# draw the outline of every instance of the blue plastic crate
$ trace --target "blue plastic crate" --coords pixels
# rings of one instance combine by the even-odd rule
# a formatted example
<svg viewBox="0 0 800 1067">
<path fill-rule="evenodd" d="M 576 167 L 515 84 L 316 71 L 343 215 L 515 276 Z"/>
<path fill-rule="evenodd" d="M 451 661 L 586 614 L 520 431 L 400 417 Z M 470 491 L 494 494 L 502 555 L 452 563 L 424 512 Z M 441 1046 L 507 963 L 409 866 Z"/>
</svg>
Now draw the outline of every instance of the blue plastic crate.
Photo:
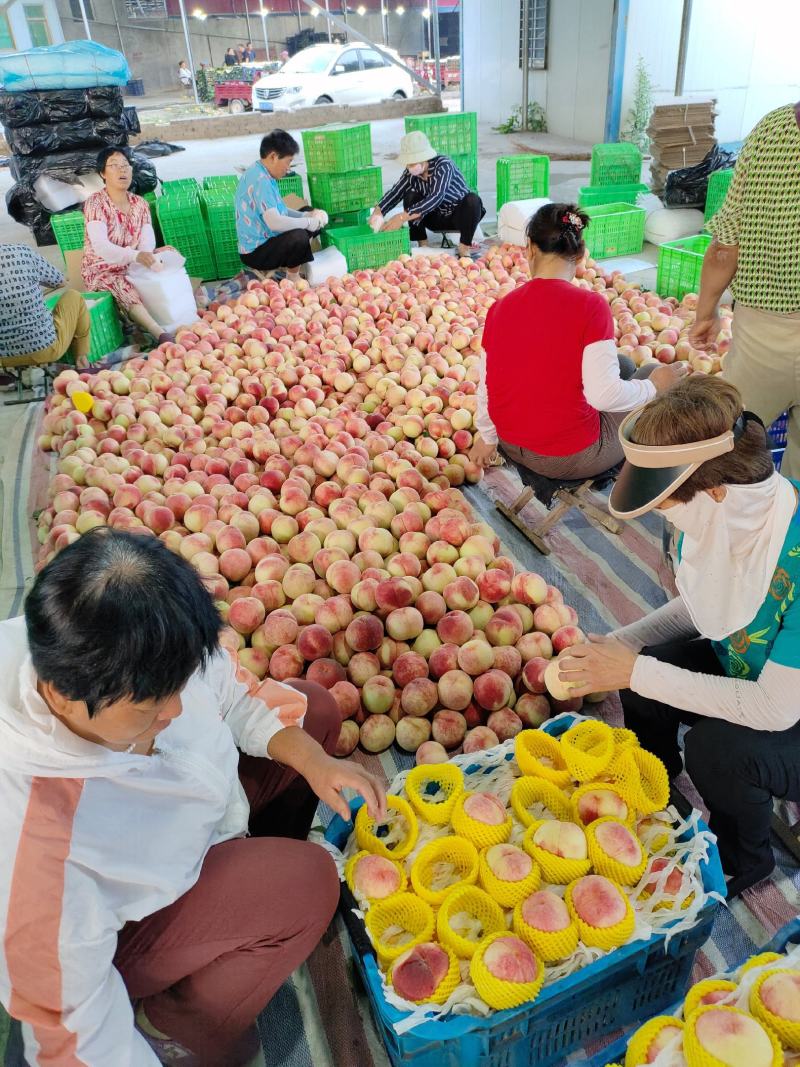
<svg viewBox="0 0 800 1067">
<path fill-rule="evenodd" d="M 688 984 L 696 952 L 709 937 L 719 905 L 711 901 L 701 913 L 694 928 L 675 935 L 664 951 L 665 934 L 657 935 L 648 941 L 629 944 L 542 991 L 533 1004 L 495 1013 L 486 1019 L 464 1016 L 424 1023 L 399 1036 L 391 1026 L 405 1015 L 385 1002 L 377 961 L 362 922 L 352 914 L 353 899 L 344 885 L 341 913 L 349 934 L 356 968 L 366 988 L 372 1013 L 393 1067 L 554 1067 L 573 1051 L 609 1033 L 639 1023 L 679 999 Z M 726 884 L 716 849 L 701 868 L 705 887 L 724 896 Z M 326 833 L 326 839 L 342 849 L 354 827 L 335 815 Z M 542 728 L 556 736 L 568 728 L 572 720 L 566 715 Z M 354 801 L 350 809 L 355 813 L 362 801 Z"/>
<path fill-rule="evenodd" d="M 773 446 L 771 450 L 773 461 L 777 470 L 780 470 L 782 459 L 784 454 L 787 441 L 788 429 L 788 412 L 783 412 L 771 425 L 768 430 Z"/>
</svg>

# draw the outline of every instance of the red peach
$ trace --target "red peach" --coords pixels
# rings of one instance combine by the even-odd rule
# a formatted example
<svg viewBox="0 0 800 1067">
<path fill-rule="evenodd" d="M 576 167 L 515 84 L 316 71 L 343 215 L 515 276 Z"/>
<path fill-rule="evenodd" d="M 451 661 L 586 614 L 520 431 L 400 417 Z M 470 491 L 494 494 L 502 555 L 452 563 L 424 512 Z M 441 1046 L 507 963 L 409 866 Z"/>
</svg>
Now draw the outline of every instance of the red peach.
<svg viewBox="0 0 800 1067">
<path fill-rule="evenodd" d="M 282 607 L 286 601 L 285 595 L 281 583 L 276 581 L 267 581 L 259 583 L 257 581 L 251 588 L 251 594 L 259 599 L 264 605 L 265 609 L 268 613 Z"/>
<path fill-rule="evenodd" d="M 345 684 L 346 672 L 343 666 L 333 659 L 329 658 L 317 658 L 310 664 L 306 673 L 307 679 L 321 685 L 325 688 L 331 690 L 334 685 L 341 682 Z"/>
<path fill-rule="evenodd" d="M 426 741 L 417 749 L 416 756 L 416 765 L 424 765 L 448 762 L 449 757 L 443 745 L 436 741 Z"/>
<path fill-rule="evenodd" d="M 548 690 L 544 680 L 545 672 L 551 660 L 542 657 L 534 656 L 524 664 L 522 672 L 522 680 L 524 685 L 531 693 L 538 694 L 545 694 Z"/>
<path fill-rule="evenodd" d="M 489 603 L 497 603 L 509 594 L 511 590 L 511 577 L 499 568 L 493 568 L 485 571 L 477 577 L 476 581 L 481 599 Z"/>
<path fill-rule="evenodd" d="M 545 604 L 541 604 L 534 610 L 534 625 L 538 631 L 549 635 L 554 634 L 557 629 L 562 625 L 560 617 L 555 605 Z"/>
<path fill-rule="evenodd" d="M 359 652 L 352 656 L 347 665 L 348 678 L 354 685 L 360 688 L 371 678 L 379 674 L 381 669 L 379 658 L 372 652 Z"/>
<path fill-rule="evenodd" d="M 522 730 L 523 726 L 521 719 L 514 711 L 509 708 L 502 708 L 502 709 L 492 712 L 487 719 L 487 726 L 495 732 L 501 742 L 508 740 L 514 737 Z"/>
<path fill-rule="evenodd" d="M 442 594 L 445 587 L 457 578 L 456 573 L 452 566 L 446 563 L 435 563 L 426 571 L 423 573 L 421 578 L 424 590 L 432 590 Z"/>
<path fill-rule="evenodd" d="M 401 696 L 401 706 L 407 715 L 418 716 L 423 716 L 428 714 L 436 704 L 438 699 L 438 692 L 436 684 L 428 678 L 415 678 L 403 688 Z"/>
<path fill-rule="evenodd" d="M 228 622 L 238 633 L 249 635 L 264 622 L 265 614 L 264 605 L 256 597 L 246 596 L 237 599 L 230 607 Z"/>
<path fill-rule="evenodd" d="M 364 709 L 371 714 L 387 714 L 392 706 L 395 694 L 395 689 L 393 681 L 380 673 L 369 678 L 362 687 L 361 698 Z"/>
<path fill-rule="evenodd" d="M 428 663 L 424 657 L 414 652 L 407 652 L 397 656 L 392 665 L 392 670 L 394 681 L 401 689 L 415 678 L 427 678 L 429 671 Z"/>
<path fill-rule="evenodd" d="M 390 612 L 385 621 L 386 632 L 396 640 L 410 641 L 419 636 L 424 628 L 424 621 L 420 612 L 415 607 L 404 607 Z"/>
<path fill-rule="evenodd" d="M 458 650 L 458 667 L 469 675 L 476 676 L 480 675 L 491 669 L 494 664 L 494 655 L 493 648 L 485 640 L 476 638 L 465 643 Z"/>
<path fill-rule="evenodd" d="M 430 675 L 435 679 L 439 678 L 447 672 L 459 668 L 459 646 L 452 644 L 442 644 L 431 653 L 428 662 L 428 667 Z"/>
<path fill-rule="evenodd" d="M 520 572 L 512 578 L 511 592 L 514 599 L 523 604 L 543 604 L 547 595 L 547 584 L 541 576 L 533 572 Z"/>
<path fill-rule="evenodd" d="M 320 608 L 316 619 L 317 623 L 329 630 L 332 634 L 345 629 L 353 619 L 354 615 L 348 596 L 335 596 L 327 599 Z"/>
<path fill-rule="evenodd" d="M 512 679 L 516 678 L 522 666 L 522 658 L 520 653 L 516 647 L 509 645 L 493 646 L 493 666 L 497 669 L 502 670 L 509 675 Z"/>
<path fill-rule="evenodd" d="M 450 963 L 447 953 L 441 946 L 432 942 L 427 942 L 415 946 L 400 956 L 392 965 L 391 982 L 399 997 L 415 1002 L 426 1000 L 432 997 L 448 972 Z"/>
<path fill-rule="evenodd" d="M 431 724 L 429 719 L 423 717 L 405 716 L 396 723 L 396 740 L 399 747 L 408 752 L 413 753 L 417 752 L 421 745 L 427 742 L 431 735 Z"/>
<path fill-rule="evenodd" d="M 363 578 L 355 584 L 350 591 L 350 597 L 353 604 L 358 610 L 369 612 L 375 611 L 377 607 L 376 591 L 380 583 L 376 578 Z"/>
<path fill-rule="evenodd" d="M 374 753 L 382 752 L 391 745 L 395 737 L 395 726 L 389 715 L 369 715 L 360 728 L 360 741 L 366 751 Z"/>
<path fill-rule="evenodd" d="M 501 825 L 506 822 L 506 811 L 504 805 L 496 795 L 482 791 L 477 791 L 468 796 L 465 800 L 463 806 L 465 813 L 471 818 L 486 825 Z"/>
<path fill-rule="evenodd" d="M 445 587 L 442 594 L 449 610 L 457 610 L 468 611 L 476 605 L 479 599 L 478 586 L 469 577 L 460 577 Z"/>
<path fill-rule="evenodd" d="M 523 626 L 518 614 L 510 607 L 505 607 L 497 610 L 486 625 L 485 632 L 487 640 L 494 645 L 513 645 L 523 636 Z"/>
<path fill-rule="evenodd" d="M 566 648 L 579 644 L 586 643 L 587 639 L 583 631 L 577 627 L 573 626 L 563 626 L 555 631 L 552 636 L 552 644 L 556 656 Z"/>
<path fill-rule="evenodd" d="M 463 714 L 455 710 L 445 709 L 436 712 L 433 717 L 432 730 L 433 739 L 439 742 L 447 749 L 453 749 L 462 744 L 466 734 L 466 721 Z"/>
<path fill-rule="evenodd" d="M 469 704 L 472 698 L 473 684 L 471 677 L 462 670 L 451 670 L 442 675 L 438 682 L 438 689 L 439 699 L 444 708 L 459 711 L 463 711 Z"/>
<path fill-rule="evenodd" d="M 255 573 L 256 582 L 270 581 L 269 580 L 281 581 L 289 568 L 290 564 L 285 558 L 277 554 L 267 554 L 256 564 Z"/>
<path fill-rule="evenodd" d="M 252 562 L 248 553 L 242 548 L 231 548 L 222 552 L 219 558 L 219 568 L 224 577 L 232 582 L 240 582 L 249 574 L 252 567 Z"/>
<path fill-rule="evenodd" d="M 279 647 L 271 654 L 269 670 L 270 677 L 278 681 L 301 677 L 303 672 L 304 664 L 303 658 L 295 645 L 284 645 Z"/>
<path fill-rule="evenodd" d="M 555 932 L 569 928 L 571 920 L 566 904 L 563 899 L 551 890 L 539 890 L 529 895 L 523 902 L 521 906 L 521 914 L 523 921 L 534 929 L 544 932 Z"/>
<path fill-rule="evenodd" d="M 359 727 L 351 718 L 342 722 L 338 741 L 334 753 L 337 758 L 345 758 L 352 754 L 358 744 L 359 738 Z"/>
<path fill-rule="evenodd" d="M 240 665 L 248 670 L 260 680 L 266 676 L 269 664 L 269 655 L 265 652 L 256 648 L 244 648 L 239 652 L 238 657 Z"/>
<path fill-rule="evenodd" d="M 345 633 L 348 644 L 356 652 L 363 652 L 379 648 L 384 635 L 384 629 L 379 619 L 371 615 L 362 615 L 355 617 L 347 627 Z"/>
<path fill-rule="evenodd" d="M 307 625 L 300 633 L 297 641 L 298 649 L 305 659 L 311 661 L 329 656 L 332 649 L 332 635 L 328 629 L 318 624 Z"/>
<path fill-rule="evenodd" d="M 510 935 L 497 938 L 487 947 L 483 954 L 483 962 L 489 972 L 498 980 L 515 983 L 532 983 L 537 979 L 539 965 L 535 956 L 529 947 L 517 937 Z"/>
<path fill-rule="evenodd" d="M 595 928 L 608 928 L 616 925 L 624 919 L 626 914 L 625 899 L 620 888 L 605 877 L 596 875 L 588 875 L 575 882 L 572 889 L 572 902 L 578 916 Z"/>
<path fill-rule="evenodd" d="M 513 685 L 510 677 L 501 670 L 492 669 L 477 677 L 474 682 L 474 694 L 476 702 L 485 709 L 491 712 L 496 711 L 507 706 L 513 695 Z"/>
<path fill-rule="evenodd" d="M 536 830 L 533 836 L 533 841 L 538 847 L 559 857 L 580 860 L 586 859 L 588 852 L 586 838 L 583 829 L 573 822 L 557 820 L 546 820 Z"/>
<path fill-rule="evenodd" d="M 345 680 L 335 681 L 329 690 L 337 703 L 342 719 L 346 719 L 356 715 L 360 708 L 360 696 L 358 688 L 350 682 Z M 328 662 L 323 660 L 317 661 L 312 666 Z"/>
<path fill-rule="evenodd" d="M 402 609 L 412 604 L 414 600 L 414 593 L 412 585 L 404 578 L 394 577 L 379 582 L 375 590 L 375 598 L 378 608 L 387 613 L 397 609 Z"/>
<path fill-rule="evenodd" d="M 324 602 L 323 596 L 313 593 L 305 593 L 297 597 L 291 605 L 291 610 L 300 625 L 308 625 L 314 622 L 318 612 Z"/>
<path fill-rule="evenodd" d="M 436 631 L 442 643 L 450 643 L 460 646 L 466 643 L 472 636 L 474 632 L 474 626 L 469 616 L 465 612 L 458 610 L 453 610 L 444 615 L 437 624 Z"/>
<path fill-rule="evenodd" d="M 400 889 L 401 881 L 401 876 L 397 866 L 388 859 L 379 855 L 367 854 L 357 860 L 353 867 L 352 878 L 355 891 L 358 897 L 374 901 L 384 899 Z"/>
<path fill-rule="evenodd" d="M 626 866 L 637 867 L 642 859 L 642 851 L 641 844 L 629 828 L 622 823 L 615 820 L 599 822 L 595 828 L 595 839 L 601 849 L 619 863 Z"/>
<path fill-rule="evenodd" d="M 496 734 L 488 726 L 478 725 L 471 729 L 466 735 L 464 742 L 463 749 L 464 753 L 472 753 L 493 747 L 500 743 Z"/>
<path fill-rule="evenodd" d="M 551 711 L 548 699 L 543 695 L 526 692 L 519 696 L 514 706 L 514 710 L 522 723 L 523 728 L 537 728 L 550 717 Z"/>
<path fill-rule="evenodd" d="M 447 611 L 447 605 L 443 596 L 433 590 L 426 590 L 416 600 L 414 605 L 423 617 L 424 622 L 428 625 L 436 625 Z"/>
<path fill-rule="evenodd" d="M 548 635 L 537 631 L 529 633 L 524 633 L 517 642 L 515 646 L 521 655 L 523 664 L 534 658 L 551 659 L 553 652 L 552 643 Z"/>
<path fill-rule="evenodd" d="M 533 862 L 530 856 L 520 848 L 507 842 L 490 846 L 486 852 L 486 863 L 490 870 L 498 879 L 508 882 L 518 882 L 528 877 L 532 870 Z"/>
<path fill-rule="evenodd" d="M 274 611 L 268 616 L 263 624 L 255 631 L 251 640 L 254 646 L 262 648 L 269 653 L 281 645 L 290 645 L 296 640 L 299 628 L 296 620 L 291 614 Z"/>
<path fill-rule="evenodd" d="M 295 562 L 311 563 L 322 547 L 319 538 L 306 529 L 291 538 L 286 546 L 286 551 L 290 559 Z"/>
<path fill-rule="evenodd" d="M 332 589 L 341 594 L 349 594 L 353 588 L 361 580 L 361 573 L 358 567 L 349 560 L 337 560 L 330 565 L 325 574 L 325 580 Z"/>
</svg>

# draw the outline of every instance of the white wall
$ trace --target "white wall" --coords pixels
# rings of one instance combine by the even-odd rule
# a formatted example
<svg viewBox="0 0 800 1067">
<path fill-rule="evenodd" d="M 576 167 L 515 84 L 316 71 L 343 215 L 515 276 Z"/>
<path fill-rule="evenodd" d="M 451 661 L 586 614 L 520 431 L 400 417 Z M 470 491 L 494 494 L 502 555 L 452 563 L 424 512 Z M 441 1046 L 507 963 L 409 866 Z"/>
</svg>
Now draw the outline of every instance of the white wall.
<svg viewBox="0 0 800 1067">
<path fill-rule="evenodd" d="M 800 99 L 800 58 L 797 51 L 800 38 L 800 0 L 694 0 L 687 56 L 684 96 L 717 99 L 716 137 L 721 141 L 742 140 L 764 114 L 776 107 Z M 638 55 L 643 56 L 653 83 L 655 104 L 674 95 L 680 25 L 683 0 L 631 0 L 627 32 L 626 62 L 623 86 L 622 127 L 626 122 L 634 88 L 634 73 Z"/>
<path fill-rule="evenodd" d="M 603 141 L 605 123 L 611 42 L 613 0 L 550 0 L 546 95 L 546 110 L 549 132 L 584 142 L 595 143 Z"/>
<path fill-rule="evenodd" d="M 29 28 L 27 24 L 22 0 L 12 4 L 6 12 L 17 51 L 29 49 L 32 45 Z M 52 45 L 63 43 L 64 39 L 60 18 L 57 10 L 55 0 L 42 0 L 48 25 Z"/>
</svg>

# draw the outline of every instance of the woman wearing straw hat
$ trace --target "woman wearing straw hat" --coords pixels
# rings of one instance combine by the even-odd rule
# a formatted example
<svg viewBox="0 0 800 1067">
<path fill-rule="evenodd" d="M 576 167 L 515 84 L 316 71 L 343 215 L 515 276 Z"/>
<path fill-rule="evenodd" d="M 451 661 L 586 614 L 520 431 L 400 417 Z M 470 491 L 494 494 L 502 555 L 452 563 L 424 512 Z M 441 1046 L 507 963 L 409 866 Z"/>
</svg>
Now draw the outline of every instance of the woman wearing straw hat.
<svg viewBox="0 0 800 1067">
<path fill-rule="evenodd" d="M 619 518 L 633 518 L 658 508 L 681 534 L 676 575 L 677 597 L 637 622 L 569 649 L 561 661 L 560 679 L 573 684 L 572 696 L 619 688 L 627 727 L 635 731 L 642 746 L 662 759 L 672 780 L 685 768 L 708 809 L 732 897 L 767 877 L 776 866 L 769 838 L 773 796 L 800 801 L 800 595 L 800 516 L 797 483 L 775 472 L 763 423 L 743 408 L 740 393 L 722 378 L 691 376 L 626 418 L 618 434 L 627 460 L 610 496 L 610 511 Z M 687 724 L 681 760 L 679 730 Z"/>
<path fill-rule="evenodd" d="M 396 229 L 409 222 L 410 237 L 421 246 L 427 245 L 427 231 L 459 231 L 459 254 L 473 257 L 478 249 L 472 244 L 479 221 L 485 216 L 485 209 L 479 196 L 469 190 L 464 177 L 450 158 L 437 154 L 423 131 L 414 131 L 405 135 L 400 142 L 399 160 L 404 169 L 402 176 L 388 191 L 375 208 L 369 221 L 373 229 Z M 402 201 L 403 211 L 384 224 L 384 215 Z"/>
</svg>

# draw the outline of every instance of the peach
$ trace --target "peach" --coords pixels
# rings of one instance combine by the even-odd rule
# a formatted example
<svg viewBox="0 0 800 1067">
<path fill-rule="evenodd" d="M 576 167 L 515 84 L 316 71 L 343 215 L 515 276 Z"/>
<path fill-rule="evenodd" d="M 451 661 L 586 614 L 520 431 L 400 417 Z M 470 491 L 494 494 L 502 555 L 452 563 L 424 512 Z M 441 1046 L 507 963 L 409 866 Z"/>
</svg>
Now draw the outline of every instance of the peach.
<svg viewBox="0 0 800 1067">
<path fill-rule="evenodd" d="M 424 621 L 420 612 L 415 607 L 406 607 L 396 609 L 390 612 L 385 621 L 386 632 L 395 640 L 408 641 L 413 640 L 421 634 L 424 628 Z"/>
<path fill-rule="evenodd" d="M 641 844 L 629 828 L 622 823 L 614 820 L 599 822 L 594 831 L 595 840 L 603 851 L 623 866 L 636 867 L 642 862 L 642 851 Z"/>
<path fill-rule="evenodd" d="M 291 537 L 285 548 L 290 559 L 295 562 L 311 563 L 322 547 L 320 539 L 310 532 L 306 530 Z"/>
<path fill-rule="evenodd" d="M 419 595 L 415 602 L 415 606 L 422 616 L 424 621 L 428 625 L 435 625 L 444 615 L 447 611 L 447 605 L 443 596 L 433 590 L 426 590 Z"/>
<path fill-rule="evenodd" d="M 586 826 L 603 816 L 610 816 L 622 820 L 627 818 L 629 809 L 624 800 L 617 793 L 598 784 L 597 786 L 581 794 L 576 804 L 576 809 L 581 822 Z"/>
<path fill-rule="evenodd" d="M 387 613 L 397 609 L 401 609 L 412 604 L 414 600 L 414 594 L 412 585 L 402 577 L 393 577 L 379 582 L 375 590 L 375 597 L 378 608 Z"/>
<path fill-rule="evenodd" d="M 295 645 L 281 645 L 271 654 L 269 669 L 270 677 L 278 681 L 302 677 L 304 662 L 303 658 Z"/>
<path fill-rule="evenodd" d="M 437 679 L 449 671 L 457 669 L 459 666 L 458 656 L 459 650 L 458 646 L 454 644 L 441 644 L 432 651 L 428 659 L 428 667 L 431 678 Z"/>
<path fill-rule="evenodd" d="M 512 601 L 506 605 L 518 614 L 523 627 L 523 633 L 529 633 L 533 628 L 533 612 L 529 606 Z"/>
<path fill-rule="evenodd" d="M 240 665 L 252 673 L 260 680 L 266 676 L 269 664 L 269 657 L 267 653 L 256 648 L 244 648 L 239 652 L 238 657 Z"/>
<path fill-rule="evenodd" d="M 391 719 L 388 715 L 375 714 L 377 715 L 369 715 L 360 728 L 360 741 L 365 750 L 372 753 L 378 753 L 383 751 L 391 745 L 395 737 L 395 726 Z"/>
<path fill-rule="evenodd" d="M 309 665 L 306 674 L 307 679 L 321 685 L 325 688 L 331 690 L 336 683 L 345 682 L 346 674 L 344 667 L 332 658 L 325 657 L 316 659 Z"/>
<path fill-rule="evenodd" d="M 548 588 L 547 584 L 541 576 L 533 572 L 520 572 L 512 577 L 511 594 L 515 600 L 526 605 L 532 604 L 537 605 L 544 603 Z"/>
<path fill-rule="evenodd" d="M 282 579 L 282 585 L 287 597 L 291 600 L 296 600 L 300 595 L 311 593 L 317 580 L 315 573 L 311 567 L 303 563 L 293 563 L 287 570 Z"/>
<path fill-rule="evenodd" d="M 395 687 L 391 679 L 381 674 L 377 674 L 367 680 L 362 688 L 361 699 L 365 710 L 371 714 L 387 714 L 392 706 L 395 694 Z"/>
<path fill-rule="evenodd" d="M 519 716 L 509 708 L 502 708 L 491 713 L 487 720 L 487 725 L 497 736 L 501 742 L 515 737 L 523 728 L 523 724 Z"/>
<path fill-rule="evenodd" d="M 245 596 L 237 599 L 231 604 L 228 616 L 228 623 L 239 633 L 246 635 L 253 633 L 265 620 L 265 608 L 261 601 L 255 597 Z"/>
<path fill-rule="evenodd" d="M 554 651 L 557 655 L 565 649 L 574 645 L 586 643 L 587 639 L 585 633 L 579 628 L 575 626 L 562 626 L 554 632 L 551 639 Z"/>
<path fill-rule="evenodd" d="M 335 756 L 341 758 L 346 758 L 354 751 L 359 741 L 360 732 L 359 727 L 351 718 L 343 721 L 340 728 L 340 732 L 336 747 L 334 751 Z"/>
<path fill-rule="evenodd" d="M 436 704 L 438 699 L 438 692 L 436 684 L 430 678 L 415 678 L 404 687 L 401 694 L 401 706 L 407 715 L 416 716 L 426 716 Z"/>
<path fill-rule="evenodd" d="M 476 676 L 480 675 L 491 669 L 494 664 L 494 657 L 493 648 L 484 639 L 474 639 L 466 642 L 459 648 L 457 653 L 458 667 L 469 675 Z"/>
<path fill-rule="evenodd" d="M 480 558 L 488 568 L 495 557 L 495 547 L 489 539 L 479 534 L 473 534 L 467 538 L 460 547 L 459 553 L 462 558 L 474 556 Z"/>
<path fill-rule="evenodd" d="M 354 615 L 348 596 L 335 596 L 326 600 L 320 608 L 315 621 L 333 634 L 341 630 L 345 630 L 353 619 Z"/>
<path fill-rule="evenodd" d="M 376 610 L 377 606 L 376 592 L 379 584 L 378 580 L 374 578 L 363 578 L 354 585 L 350 591 L 350 598 L 354 607 L 359 610 L 367 612 L 372 612 Z"/>
<path fill-rule="evenodd" d="M 519 616 L 510 606 L 496 610 L 485 627 L 486 638 L 493 645 L 514 645 L 523 636 L 523 625 Z"/>
<path fill-rule="evenodd" d="M 447 749 L 457 748 L 463 741 L 466 734 L 466 719 L 459 711 L 444 709 L 434 713 L 432 727 L 432 738 L 439 742 Z"/>
<path fill-rule="evenodd" d="M 424 657 L 414 652 L 405 652 L 397 656 L 392 665 L 392 672 L 395 683 L 402 689 L 415 678 L 427 678 L 429 671 L 428 663 Z"/>
<path fill-rule="evenodd" d="M 277 554 L 267 554 L 256 564 L 255 573 L 256 582 L 261 582 L 271 580 L 281 581 L 289 568 L 290 564 L 285 558 Z"/>
<path fill-rule="evenodd" d="M 563 858 L 577 860 L 585 860 L 588 854 L 586 838 L 583 829 L 575 823 L 557 820 L 547 820 L 538 827 L 533 836 L 533 840 L 536 845 L 546 851 Z"/>
<path fill-rule="evenodd" d="M 492 568 L 485 571 L 476 578 L 476 582 L 481 599 L 491 604 L 496 604 L 511 592 L 511 576 L 499 568 Z"/>
<path fill-rule="evenodd" d="M 391 971 L 391 983 L 399 996 L 409 1001 L 418 1002 L 431 998 L 447 974 L 450 966 L 450 960 L 446 951 L 440 946 L 432 942 L 425 942 L 415 946 L 403 954 L 393 963 Z"/>
<path fill-rule="evenodd" d="M 378 618 L 372 615 L 361 615 L 354 618 L 345 631 L 347 641 L 354 652 L 363 652 L 375 649 L 379 647 L 384 636 L 383 626 Z"/>
<path fill-rule="evenodd" d="M 563 603 L 563 593 L 556 587 L 548 584 L 545 603 L 550 604 L 558 604 Z"/>
<path fill-rule="evenodd" d="M 498 797 L 494 794 L 482 791 L 474 792 L 465 799 L 463 806 L 465 813 L 472 819 L 487 825 L 499 826 L 506 822 L 507 816 L 505 807 Z"/>
<path fill-rule="evenodd" d="M 682 1037 L 683 1031 L 683 1027 L 676 1025 L 663 1025 L 647 1048 L 646 1059 L 647 1064 L 655 1063 L 660 1053 L 678 1037 Z"/>
<path fill-rule="evenodd" d="M 786 971 L 770 975 L 764 980 L 760 988 L 760 998 L 766 1008 L 773 1014 L 792 1023 L 800 1022 L 800 971 Z"/>
<path fill-rule="evenodd" d="M 463 745 L 463 753 L 472 753 L 493 747 L 500 743 L 496 734 L 488 726 L 478 725 L 471 729 L 466 735 Z"/>
<path fill-rule="evenodd" d="M 605 877 L 597 875 L 587 875 L 573 883 L 572 901 L 576 914 L 590 926 L 601 929 L 612 927 L 623 921 L 627 914 L 625 897 L 619 887 Z"/>
<path fill-rule="evenodd" d="M 349 594 L 353 588 L 361 579 L 361 572 L 357 566 L 349 560 L 335 560 L 328 568 L 325 574 L 325 581 L 336 592 L 342 594 Z"/>
<path fill-rule="evenodd" d="M 677 863 L 669 873 L 661 886 L 661 891 L 670 896 L 676 896 L 683 891 L 688 882 L 687 874 Z M 653 875 L 657 875 L 674 861 L 664 857 L 657 857 L 652 862 L 650 869 Z M 650 895 L 659 889 L 659 879 L 655 878 L 644 885 L 644 891 Z M 708 998 L 701 998 L 701 1003 L 712 1003 L 716 1002 L 709 993 Z"/>
<path fill-rule="evenodd" d="M 305 660 L 314 660 L 330 656 L 332 648 L 332 635 L 328 629 L 318 624 L 311 624 L 300 632 L 297 643 L 298 649 Z"/>
<path fill-rule="evenodd" d="M 550 717 L 551 711 L 549 702 L 545 696 L 531 693 L 524 693 L 516 699 L 514 710 L 522 723 L 523 728 L 537 728 Z"/>
<path fill-rule="evenodd" d="M 549 662 L 544 672 L 544 682 L 547 690 L 554 699 L 558 701 L 564 701 L 570 699 L 571 690 L 575 687 L 575 683 L 562 681 L 560 676 L 561 666 L 558 659 L 554 659 Z"/>
<path fill-rule="evenodd" d="M 272 538 L 280 544 L 287 544 L 299 531 L 299 524 L 296 519 L 288 515 L 278 515 L 274 519 L 270 528 L 269 532 Z"/>
<path fill-rule="evenodd" d="M 545 672 L 551 661 L 548 659 L 540 657 L 533 657 L 525 663 L 522 672 L 522 680 L 525 687 L 529 692 L 536 694 L 543 694 L 547 692 L 547 686 L 544 679 Z"/>
<path fill-rule="evenodd" d="M 435 741 L 426 741 L 417 749 L 416 756 L 416 765 L 424 765 L 448 762 L 449 758 L 448 754 L 443 745 Z"/>
<path fill-rule="evenodd" d="M 299 628 L 296 620 L 289 612 L 273 611 L 266 619 L 262 626 L 253 634 L 252 641 L 253 645 L 271 651 L 281 645 L 290 645 L 296 641 Z"/>
<path fill-rule="evenodd" d="M 355 686 L 362 687 L 372 677 L 379 674 L 381 670 L 380 662 L 377 656 L 370 652 L 360 652 L 352 656 L 347 665 L 348 678 Z"/>
<path fill-rule="evenodd" d="M 417 752 L 421 745 L 428 742 L 431 735 L 431 724 L 429 719 L 412 716 L 405 716 L 396 723 L 396 740 L 399 747 L 408 752 L 413 753 Z"/>
<path fill-rule="evenodd" d="M 501 670 L 491 669 L 474 679 L 474 696 L 476 701 L 481 707 L 490 712 L 496 711 L 507 706 L 511 700 L 513 693 L 513 684 L 509 676 Z"/>
<path fill-rule="evenodd" d="M 551 890 L 540 890 L 529 895 L 523 902 L 521 906 L 521 914 L 523 921 L 534 929 L 544 932 L 555 932 L 567 929 L 571 921 L 567 907 L 563 899 Z"/>
<path fill-rule="evenodd" d="M 355 863 L 352 872 L 352 880 L 355 892 L 358 897 L 372 901 L 381 900 L 391 895 L 399 890 L 401 885 L 401 875 L 396 865 L 390 860 L 382 856 L 371 854 L 361 856 Z"/>
<path fill-rule="evenodd" d="M 461 610 L 452 610 L 443 616 L 437 624 L 436 629 L 437 634 L 442 642 L 460 646 L 464 644 L 473 636 L 474 626 L 469 616 Z"/>
<path fill-rule="evenodd" d="M 474 581 L 468 577 L 463 576 L 457 578 L 445 587 L 442 594 L 449 610 L 457 610 L 468 611 L 475 606 L 480 598 L 478 587 Z"/>
<path fill-rule="evenodd" d="M 457 576 L 453 567 L 445 563 L 434 563 L 429 569 L 422 574 L 421 581 L 425 590 L 432 590 L 441 594 L 446 586 L 455 580 Z"/>
<path fill-rule="evenodd" d="M 509 645 L 500 645 L 492 647 L 493 655 L 493 665 L 495 668 L 503 671 L 513 679 L 518 675 L 522 665 L 522 659 L 521 655 L 515 646 Z"/>
<path fill-rule="evenodd" d="M 561 618 L 555 605 L 549 604 L 541 604 L 534 610 L 534 624 L 536 630 L 548 635 L 552 634 L 562 626 Z"/>
<path fill-rule="evenodd" d="M 458 577 L 466 577 L 476 582 L 479 575 L 485 572 L 486 568 L 484 562 L 480 559 L 476 557 L 458 558 L 453 565 L 453 567 Z"/>
<path fill-rule="evenodd" d="M 495 938 L 483 953 L 483 962 L 490 973 L 498 980 L 513 983 L 532 983 L 537 979 L 539 965 L 531 949 L 520 939 L 512 935 Z"/>
<path fill-rule="evenodd" d="M 510 882 L 517 882 L 523 880 L 531 873 L 533 862 L 530 856 L 517 846 L 506 843 L 490 846 L 486 853 L 486 862 L 492 873 L 500 880 Z"/>
<path fill-rule="evenodd" d="M 722 1006 L 712 1006 L 701 1009 L 698 1015 L 690 1017 L 689 1026 L 693 1028 L 697 1042 L 704 1051 L 729 1067 L 770 1067 L 777 1062 L 769 1036 L 756 1019 L 740 1011 Z"/>
<path fill-rule="evenodd" d="M 550 659 L 553 653 L 552 643 L 548 635 L 537 631 L 524 633 L 515 646 L 520 653 L 523 663 L 535 658 Z"/>
<path fill-rule="evenodd" d="M 477 604 L 468 613 L 472 621 L 476 631 L 484 631 L 487 624 L 494 613 L 494 609 L 492 605 L 480 599 Z"/>
<path fill-rule="evenodd" d="M 438 682 L 438 688 L 439 700 L 444 708 L 459 711 L 463 711 L 472 700 L 473 684 L 471 677 L 466 673 L 460 670 L 451 670 L 442 675 Z"/>
<path fill-rule="evenodd" d="M 337 705 L 343 720 L 356 715 L 360 709 L 360 696 L 358 688 L 347 680 L 336 681 L 329 689 Z M 315 661 L 316 665 L 328 662 L 325 660 Z"/>
</svg>

